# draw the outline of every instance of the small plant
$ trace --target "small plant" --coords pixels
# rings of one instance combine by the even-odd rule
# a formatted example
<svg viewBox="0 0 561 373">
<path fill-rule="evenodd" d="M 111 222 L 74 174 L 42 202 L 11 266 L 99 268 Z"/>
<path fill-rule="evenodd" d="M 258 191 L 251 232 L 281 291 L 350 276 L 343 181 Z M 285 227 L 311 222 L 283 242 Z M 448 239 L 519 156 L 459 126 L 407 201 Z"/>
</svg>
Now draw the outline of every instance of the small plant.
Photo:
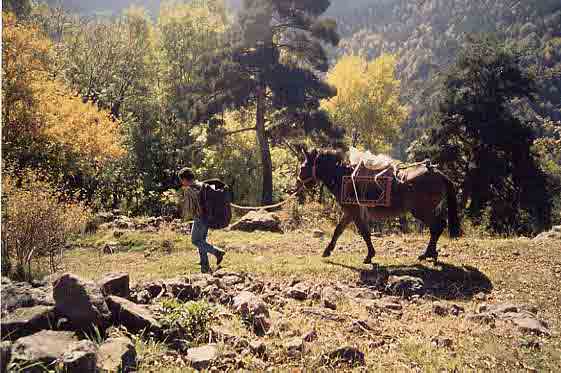
<svg viewBox="0 0 561 373">
<path fill-rule="evenodd" d="M 170 329 L 174 329 L 178 332 L 176 336 L 192 345 L 196 345 L 207 341 L 209 337 L 209 329 L 215 314 L 213 307 L 205 301 L 188 302 L 183 303 L 174 298 L 162 300 L 161 304 L 163 315 L 163 323 Z"/>
</svg>

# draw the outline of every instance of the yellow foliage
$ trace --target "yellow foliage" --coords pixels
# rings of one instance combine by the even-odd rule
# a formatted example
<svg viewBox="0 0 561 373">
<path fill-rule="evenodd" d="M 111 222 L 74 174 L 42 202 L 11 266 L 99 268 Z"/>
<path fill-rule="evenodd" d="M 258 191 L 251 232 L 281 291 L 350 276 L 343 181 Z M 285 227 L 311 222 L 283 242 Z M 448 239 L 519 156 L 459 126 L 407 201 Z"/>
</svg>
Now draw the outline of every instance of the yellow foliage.
<svg viewBox="0 0 561 373">
<path fill-rule="evenodd" d="M 340 59 L 327 76 L 327 82 L 337 88 L 337 95 L 331 99 L 322 101 L 322 107 L 326 109 L 335 122 L 345 127 L 349 136 L 355 131 L 358 131 L 360 143 L 369 149 L 376 151 L 387 151 L 388 144 L 395 140 L 399 132 L 399 126 L 407 117 L 407 109 L 399 102 L 400 90 L 400 81 L 395 78 L 396 57 L 392 55 L 383 54 L 378 58 L 370 62 L 358 56 L 347 55 Z"/>
<path fill-rule="evenodd" d="M 60 82 L 52 78 L 49 63 L 51 52 L 51 45 L 47 38 L 43 36 L 37 27 L 30 25 L 18 24 L 14 16 L 9 14 L 3 14 L 3 85 L 2 89 L 3 143 L 7 150 L 9 156 L 17 158 L 18 148 L 35 149 L 43 153 L 48 153 L 60 160 L 68 161 L 72 159 L 79 167 L 99 167 L 106 161 L 125 154 L 121 144 L 121 135 L 119 131 L 119 122 L 112 121 L 107 112 L 100 111 L 93 105 L 85 103 Z"/>
</svg>

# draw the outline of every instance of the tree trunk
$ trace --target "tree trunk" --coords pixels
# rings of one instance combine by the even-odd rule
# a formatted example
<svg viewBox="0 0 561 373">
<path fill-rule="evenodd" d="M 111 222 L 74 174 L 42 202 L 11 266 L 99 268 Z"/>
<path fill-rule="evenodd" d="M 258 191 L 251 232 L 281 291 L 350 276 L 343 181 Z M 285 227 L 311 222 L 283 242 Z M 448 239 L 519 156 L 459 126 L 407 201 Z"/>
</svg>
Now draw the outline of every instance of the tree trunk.
<svg viewBox="0 0 561 373">
<path fill-rule="evenodd" d="M 265 130 L 265 87 L 259 87 L 257 91 L 256 125 L 256 133 L 261 155 L 262 173 L 262 204 L 272 204 L 272 190 L 273 186 L 272 173 L 272 164 L 268 140 Z"/>
</svg>

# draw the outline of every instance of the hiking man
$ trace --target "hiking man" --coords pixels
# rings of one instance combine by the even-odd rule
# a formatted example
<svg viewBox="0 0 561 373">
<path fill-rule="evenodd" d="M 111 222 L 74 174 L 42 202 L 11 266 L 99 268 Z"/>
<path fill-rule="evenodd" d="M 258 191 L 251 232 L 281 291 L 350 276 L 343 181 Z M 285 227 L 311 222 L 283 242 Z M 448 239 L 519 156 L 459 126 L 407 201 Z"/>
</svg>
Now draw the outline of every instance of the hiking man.
<svg viewBox="0 0 561 373">
<path fill-rule="evenodd" d="M 198 248 L 200 258 L 201 272 L 206 273 L 210 272 L 210 268 L 207 253 L 213 254 L 217 260 L 217 266 L 220 266 L 225 254 L 225 252 L 213 246 L 206 241 L 209 228 L 208 222 L 200 205 L 199 192 L 202 185 L 195 180 L 195 176 L 193 172 L 190 168 L 185 167 L 179 171 L 178 175 L 183 189 L 182 196 L 181 207 L 183 219 L 193 218 L 193 222 L 191 236 L 191 243 Z"/>
</svg>

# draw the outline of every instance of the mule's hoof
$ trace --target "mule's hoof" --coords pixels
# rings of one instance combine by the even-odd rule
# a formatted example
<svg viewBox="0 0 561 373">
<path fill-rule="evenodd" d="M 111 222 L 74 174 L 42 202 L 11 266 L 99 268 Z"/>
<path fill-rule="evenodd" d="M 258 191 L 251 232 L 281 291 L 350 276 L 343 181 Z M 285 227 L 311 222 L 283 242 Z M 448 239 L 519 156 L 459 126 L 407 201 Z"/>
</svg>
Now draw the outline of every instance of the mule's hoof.
<svg viewBox="0 0 561 373">
<path fill-rule="evenodd" d="M 323 258 L 329 257 L 331 256 L 331 252 L 329 251 L 324 251 L 322 255 Z"/>
<path fill-rule="evenodd" d="M 370 257 L 366 257 L 363 262 L 363 264 L 372 264 L 372 258 Z"/>
<path fill-rule="evenodd" d="M 437 254 L 425 254 L 427 253 L 420 255 L 418 258 L 419 261 L 423 261 L 431 259 L 436 263 L 437 261 Z"/>
</svg>

